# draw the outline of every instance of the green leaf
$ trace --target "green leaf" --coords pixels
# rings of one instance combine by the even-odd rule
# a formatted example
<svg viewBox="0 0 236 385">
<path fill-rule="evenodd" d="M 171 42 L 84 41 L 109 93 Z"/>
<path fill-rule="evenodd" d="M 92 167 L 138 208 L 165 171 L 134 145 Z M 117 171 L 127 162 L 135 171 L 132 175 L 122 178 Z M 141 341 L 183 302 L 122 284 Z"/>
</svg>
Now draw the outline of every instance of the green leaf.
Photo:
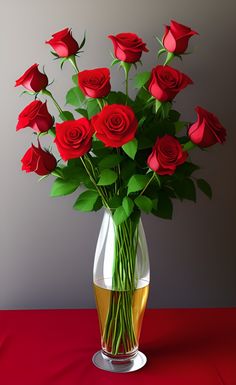
<svg viewBox="0 0 236 385">
<path fill-rule="evenodd" d="M 88 114 L 88 118 L 91 119 L 91 117 L 97 114 L 100 110 L 100 108 L 99 107 L 96 99 L 89 99 L 87 102 L 87 108 Z"/>
<path fill-rule="evenodd" d="M 117 208 L 114 213 L 113 216 L 114 223 L 117 225 L 119 225 L 127 219 L 128 217 L 123 207 L 121 206 Z"/>
<path fill-rule="evenodd" d="M 114 210 L 115 209 L 120 206 L 121 206 L 122 202 L 122 198 L 121 197 L 116 195 L 117 196 L 113 196 L 108 202 L 109 207 Z"/>
<path fill-rule="evenodd" d="M 106 100 L 109 105 L 114 104 L 123 104 L 125 105 L 127 100 L 127 96 L 122 92 L 118 91 L 120 92 L 111 91 L 107 97 L 106 96 Z M 128 104 L 131 105 L 132 103 L 132 101 L 129 97 L 128 99 Z"/>
<path fill-rule="evenodd" d="M 48 134 L 52 136 L 53 137 L 55 137 L 56 136 L 55 127 L 53 127 L 48 130 Z"/>
<path fill-rule="evenodd" d="M 74 110 L 84 117 L 88 119 L 88 113 L 86 109 L 80 108 L 78 108 Z"/>
<path fill-rule="evenodd" d="M 92 211 L 99 197 L 99 195 L 96 191 L 90 190 L 88 190 L 84 192 L 80 194 L 80 195 L 77 199 L 73 207 L 76 211 L 77 210 L 85 212 Z"/>
<path fill-rule="evenodd" d="M 74 74 L 72 77 L 72 81 L 78 88 L 78 74 Z"/>
<path fill-rule="evenodd" d="M 69 111 L 63 111 L 63 112 L 59 114 L 60 119 L 64 121 L 73 120 L 74 120 L 74 118 L 73 114 Z"/>
<path fill-rule="evenodd" d="M 177 133 L 183 129 L 187 124 L 187 122 L 182 121 L 178 121 L 174 123 L 175 129 L 175 133 Z"/>
<path fill-rule="evenodd" d="M 156 207 L 152 210 L 153 214 L 160 217 L 164 219 L 172 219 L 173 209 L 172 201 L 171 200 L 166 193 L 162 191 L 163 192 L 159 192 L 157 201 L 156 199 Z"/>
<path fill-rule="evenodd" d="M 116 64 L 120 63 L 120 60 L 118 59 L 114 59 L 111 64 L 111 67 L 115 65 Z"/>
<path fill-rule="evenodd" d="M 175 174 L 178 178 L 182 179 L 187 176 L 188 177 L 192 175 L 192 173 L 199 169 L 199 166 L 193 163 L 189 162 L 185 162 L 185 163 L 177 167 Z"/>
<path fill-rule="evenodd" d="M 51 174 L 59 178 L 65 179 L 64 178 L 63 168 L 62 170 L 60 167 L 56 167 L 56 168 L 55 170 L 51 172 Z"/>
<path fill-rule="evenodd" d="M 66 104 L 68 104 L 72 105 L 76 107 L 78 107 L 82 104 L 85 99 L 85 97 L 83 93 L 78 86 L 72 88 L 67 92 L 66 97 Z"/>
<path fill-rule="evenodd" d="M 121 172 L 121 177 L 125 182 L 128 181 L 135 172 L 136 166 L 136 162 L 128 158 L 125 162 L 122 162 L 120 166 Z"/>
<path fill-rule="evenodd" d="M 113 184 L 117 179 L 118 176 L 116 172 L 112 170 L 108 169 L 104 169 L 103 171 L 102 169 L 99 180 L 97 184 L 101 186 L 105 186 Z"/>
<path fill-rule="evenodd" d="M 133 140 L 127 143 L 122 146 L 123 151 L 132 159 L 134 159 L 137 152 L 138 146 L 138 142 L 136 138 L 133 139 Z"/>
<path fill-rule="evenodd" d="M 146 213 L 150 213 L 153 207 L 152 200 L 146 196 L 142 195 L 143 196 L 140 196 L 135 199 L 135 203 L 138 208 L 142 210 Z"/>
<path fill-rule="evenodd" d="M 131 177 L 128 183 L 128 195 L 131 193 L 139 191 L 143 189 L 146 185 L 149 180 L 150 177 L 148 175 L 144 175 L 136 174 Z"/>
<path fill-rule="evenodd" d="M 192 180 L 188 178 L 185 178 L 187 179 L 173 181 L 172 186 L 174 189 L 177 196 L 180 200 L 185 199 L 190 200 L 196 202 L 196 191 L 195 186 Z"/>
<path fill-rule="evenodd" d="M 99 169 L 101 170 L 107 168 L 112 168 L 118 165 L 123 159 L 122 155 L 118 154 L 110 154 L 101 159 L 101 160 L 98 164 Z"/>
<path fill-rule="evenodd" d="M 212 191 L 211 187 L 206 180 L 202 179 L 197 179 L 197 185 L 200 190 L 210 199 L 212 198 Z"/>
<path fill-rule="evenodd" d="M 63 179 L 60 177 L 59 177 L 53 183 L 50 195 L 52 197 L 56 197 L 68 195 L 72 193 L 78 188 L 80 184 L 80 180 L 78 179 Z"/>
<path fill-rule="evenodd" d="M 169 119 L 173 122 L 177 122 L 179 119 L 181 114 L 177 111 L 172 109 L 171 109 L 169 113 Z"/>
<path fill-rule="evenodd" d="M 123 198 L 122 205 L 127 216 L 128 217 L 130 216 L 133 210 L 134 206 L 133 200 L 127 196 Z"/>
<path fill-rule="evenodd" d="M 188 151 L 191 150 L 197 146 L 191 141 L 188 141 L 188 142 L 184 144 L 183 149 L 184 151 Z"/>
<path fill-rule="evenodd" d="M 135 75 L 134 80 L 134 87 L 137 88 L 141 88 L 146 84 L 150 77 L 150 72 L 141 72 L 143 73 L 139 73 Z"/>
</svg>

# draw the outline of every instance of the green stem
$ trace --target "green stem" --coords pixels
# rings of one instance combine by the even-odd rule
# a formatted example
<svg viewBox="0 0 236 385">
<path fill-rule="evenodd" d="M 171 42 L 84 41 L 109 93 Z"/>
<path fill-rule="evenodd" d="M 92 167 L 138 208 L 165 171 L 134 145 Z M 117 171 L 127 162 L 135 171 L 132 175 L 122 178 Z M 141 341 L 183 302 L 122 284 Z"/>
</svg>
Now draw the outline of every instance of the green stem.
<svg viewBox="0 0 236 385">
<path fill-rule="evenodd" d="M 101 101 L 98 97 L 96 100 L 101 111 L 103 108 L 103 106 Z"/>
<path fill-rule="evenodd" d="M 138 196 L 139 197 L 143 194 L 151 182 L 156 176 L 156 174 L 154 171 L 152 176 L 147 183 L 143 189 Z"/>
<path fill-rule="evenodd" d="M 87 166 L 85 159 L 84 160 L 82 156 L 81 159 L 80 157 L 81 161 L 89 177 L 95 188 L 101 197 L 104 205 L 106 208 L 110 209 L 103 192 L 99 186 L 97 186 L 96 180 L 94 178 L 94 173 L 93 164 L 92 167 L 92 174 L 91 172 Z M 90 159 L 89 161 L 90 165 L 91 165 Z M 86 158 L 86 154 L 84 157 L 85 158 Z M 88 161 L 88 158 L 87 159 Z"/>
<path fill-rule="evenodd" d="M 75 55 L 71 55 L 68 59 L 72 65 L 72 66 L 77 74 L 78 72 L 79 74 L 79 68 L 78 68 L 76 60 Z"/>
<path fill-rule="evenodd" d="M 43 95 L 45 95 L 49 96 L 52 100 L 57 109 L 58 109 L 60 115 L 61 114 L 63 113 L 63 111 L 58 103 L 55 99 L 50 91 L 46 89 L 45 89 L 41 91 Z"/>
<path fill-rule="evenodd" d="M 138 223 L 132 221 L 129 217 L 128 219 L 118 226 L 114 225 L 115 237 L 115 254 L 112 279 L 112 290 L 109 307 L 103 335 L 103 345 L 107 351 L 114 355 L 119 354 L 124 354 L 129 352 L 136 348 L 137 343 L 134 329 L 132 303 L 134 291 L 136 287 L 135 272 L 135 265 L 138 241 Z"/>
</svg>

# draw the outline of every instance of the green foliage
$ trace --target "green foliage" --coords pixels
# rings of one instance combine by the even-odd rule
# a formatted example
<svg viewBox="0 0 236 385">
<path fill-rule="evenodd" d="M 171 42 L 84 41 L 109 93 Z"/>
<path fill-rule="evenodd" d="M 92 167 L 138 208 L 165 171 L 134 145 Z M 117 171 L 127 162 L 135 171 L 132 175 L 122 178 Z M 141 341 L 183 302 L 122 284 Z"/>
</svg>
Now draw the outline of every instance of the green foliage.
<svg viewBox="0 0 236 385">
<path fill-rule="evenodd" d="M 202 179 L 197 179 L 197 185 L 200 190 L 210 199 L 212 199 L 212 191 L 211 187 L 206 180 Z"/>
<path fill-rule="evenodd" d="M 194 183 L 190 178 L 186 178 L 182 180 L 177 180 L 172 182 L 171 185 L 174 189 L 176 196 L 181 200 L 185 199 L 190 200 L 196 202 L 196 191 Z"/>
<path fill-rule="evenodd" d="M 84 192 L 80 194 L 80 195 L 77 199 L 73 207 L 76 211 L 77 210 L 85 212 L 92 211 L 97 207 L 95 205 L 100 198 L 98 192 L 93 190 L 88 190 Z"/>
<path fill-rule="evenodd" d="M 51 193 L 50 192 L 51 197 L 57 197 L 71 194 L 72 193 L 78 188 L 80 184 L 80 180 L 74 179 L 63 179 L 60 177 L 58 177 L 54 182 L 52 186 Z"/>
<path fill-rule="evenodd" d="M 138 148 L 138 142 L 136 138 L 135 138 L 131 141 L 130 141 L 122 146 L 123 151 L 132 159 L 134 159 Z"/>
<path fill-rule="evenodd" d="M 139 73 L 135 75 L 134 80 L 134 87 L 136 88 L 140 88 L 144 86 L 148 81 L 150 77 L 150 72 L 141 72 L 143 73 Z"/>
<path fill-rule="evenodd" d="M 116 166 L 124 159 L 123 156 L 117 153 L 113 153 L 105 156 L 98 162 L 98 166 L 100 170 L 102 170 L 108 168 L 112 168 Z"/>
<path fill-rule="evenodd" d="M 74 110 L 79 113 L 81 115 L 86 118 L 88 118 L 88 111 L 85 109 L 81 108 L 78 108 Z"/>
<path fill-rule="evenodd" d="M 135 203 L 137 207 L 141 210 L 142 210 L 146 213 L 150 213 L 152 209 L 153 206 L 152 201 L 150 198 L 144 195 L 140 195 L 142 196 L 138 196 L 135 200 Z"/>
<path fill-rule="evenodd" d="M 121 206 L 117 208 L 114 213 L 113 216 L 114 223 L 117 225 L 119 225 L 125 221 L 128 217 L 123 207 L 124 206 Z"/>
<path fill-rule="evenodd" d="M 105 186 L 113 184 L 117 179 L 118 176 L 116 172 L 112 170 L 108 169 L 103 169 L 101 172 L 99 180 L 97 184 L 100 186 Z"/>
<path fill-rule="evenodd" d="M 74 118 L 73 114 L 69 111 L 61 111 L 63 112 L 59 114 L 60 119 L 64 121 L 74 120 Z"/>
<path fill-rule="evenodd" d="M 133 211 L 134 205 L 133 200 L 129 197 L 125 196 L 127 197 L 124 197 L 122 202 L 122 206 L 128 218 L 130 216 Z"/>
<path fill-rule="evenodd" d="M 136 174 L 131 177 L 128 183 L 128 195 L 135 192 L 142 190 L 145 187 L 149 180 L 150 176 L 148 175 L 144 175 Z"/>
<path fill-rule="evenodd" d="M 121 207 L 122 201 L 122 197 L 117 195 L 109 199 L 108 203 L 111 210 L 113 210 L 119 207 L 120 205 Z"/>
<path fill-rule="evenodd" d="M 66 97 L 66 104 L 69 104 L 73 106 L 78 107 L 82 104 L 85 99 L 85 97 L 83 93 L 78 86 L 72 88 L 67 92 Z"/>
<path fill-rule="evenodd" d="M 153 200 L 153 208 L 152 213 L 155 215 L 164 219 L 172 219 L 173 209 L 172 201 L 171 200 L 166 192 L 162 191 L 160 191 L 157 199 Z"/>
<path fill-rule="evenodd" d="M 96 99 L 88 99 L 87 102 L 87 106 L 88 118 L 90 119 L 100 111 L 100 109 Z"/>
</svg>

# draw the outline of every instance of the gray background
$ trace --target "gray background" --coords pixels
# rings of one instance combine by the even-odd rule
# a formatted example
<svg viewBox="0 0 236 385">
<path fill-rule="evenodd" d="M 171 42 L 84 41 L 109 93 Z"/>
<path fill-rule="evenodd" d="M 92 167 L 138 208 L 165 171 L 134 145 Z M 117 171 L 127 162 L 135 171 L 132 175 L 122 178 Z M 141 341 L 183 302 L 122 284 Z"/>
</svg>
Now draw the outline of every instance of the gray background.
<svg viewBox="0 0 236 385">
<path fill-rule="evenodd" d="M 235 117 L 235 0 L 226 0 L 219 2 L 212 0 L 158 0 L 101 0 L 13 1 L 9 0 L 2 5 L 0 17 L 1 56 L 0 60 L 1 88 L 1 200 L 0 308 L 49 308 L 94 307 L 92 287 L 92 271 L 94 251 L 102 214 L 81 214 L 71 209 L 77 194 L 66 198 L 51 199 L 49 195 L 52 178 L 38 184 L 36 175 L 26 175 L 20 171 L 20 159 L 31 143 L 33 133 L 28 128 L 16 134 L 15 129 L 18 114 L 31 99 L 27 96 L 17 97 L 21 90 L 13 88 L 14 82 L 33 62 L 43 64 L 50 79 L 56 79 L 51 89 L 60 103 L 64 103 L 65 90 L 70 87 L 70 76 L 73 70 L 68 63 L 61 73 L 49 52 L 50 48 L 43 43 L 51 34 L 67 26 L 72 27 L 74 37 L 81 41 L 84 30 L 87 30 L 87 44 L 79 62 L 80 68 L 90 68 L 109 65 L 111 60 L 109 53 L 112 47 L 106 35 L 126 31 L 133 31 L 142 37 L 150 49 L 150 53 L 143 55 L 144 71 L 156 65 L 155 53 L 158 47 L 153 35 L 163 36 L 163 24 L 168 24 L 171 18 L 190 26 L 199 32 L 201 36 L 192 38 L 193 55 L 186 56 L 183 63 L 176 61 L 175 65 L 194 80 L 195 86 L 190 86 L 177 97 L 176 107 L 183 113 L 184 119 L 195 120 L 194 107 L 198 104 L 215 113 L 227 128 L 228 138 L 224 146 L 217 145 L 208 152 L 195 151 L 192 158 L 202 166 L 200 176 L 204 177 L 211 183 L 214 193 L 212 202 L 199 192 L 197 205 L 189 202 L 175 204 L 174 221 L 167 221 L 148 216 L 143 218 L 150 249 L 152 280 L 149 307 L 179 307 L 236 306 L 235 199 L 236 186 L 235 169 L 235 146 L 236 142 Z M 121 87 L 121 74 L 113 69 L 113 88 Z M 57 114 L 49 101 L 50 112 Z"/>
</svg>

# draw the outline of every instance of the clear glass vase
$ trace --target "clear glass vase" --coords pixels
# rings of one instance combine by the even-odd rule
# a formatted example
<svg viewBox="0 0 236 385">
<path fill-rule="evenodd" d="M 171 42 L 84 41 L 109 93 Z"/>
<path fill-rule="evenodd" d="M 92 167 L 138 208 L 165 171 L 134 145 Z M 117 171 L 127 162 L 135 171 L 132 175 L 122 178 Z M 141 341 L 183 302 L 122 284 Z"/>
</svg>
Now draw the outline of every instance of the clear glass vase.
<svg viewBox="0 0 236 385">
<path fill-rule="evenodd" d="M 101 350 L 93 356 L 93 363 L 98 367 L 102 369 L 117 372 L 127 372 L 137 370 L 146 364 L 146 356 L 138 350 L 140 333 L 149 290 L 150 273 L 148 251 L 145 235 L 139 213 L 131 216 L 119 225 L 115 224 L 110 211 L 105 211 L 97 243 L 94 262 L 93 279 L 96 302 L 101 335 Z"/>
</svg>

